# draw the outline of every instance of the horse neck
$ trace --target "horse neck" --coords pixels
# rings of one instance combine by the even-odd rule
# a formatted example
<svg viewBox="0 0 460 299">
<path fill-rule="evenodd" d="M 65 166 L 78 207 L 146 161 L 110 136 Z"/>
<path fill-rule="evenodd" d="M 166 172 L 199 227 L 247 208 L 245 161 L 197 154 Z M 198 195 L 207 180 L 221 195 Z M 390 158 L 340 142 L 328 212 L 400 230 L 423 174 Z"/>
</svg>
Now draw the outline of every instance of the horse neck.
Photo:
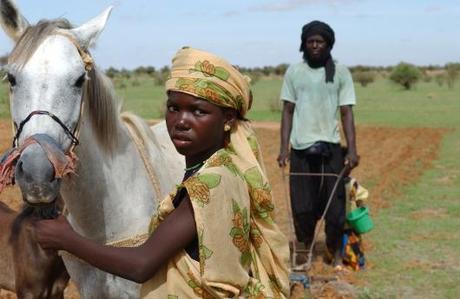
<svg viewBox="0 0 460 299">
<path fill-rule="evenodd" d="M 80 144 L 75 151 L 79 158 L 77 174 L 70 179 L 63 182 L 62 191 L 63 198 L 70 215 L 70 220 L 75 229 L 86 236 L 105 242 L 115 241 L 145 232 L 157 202 L 158 198 L 151 186 L 143 164 L 132 141 L 125 129 L 118 130 L 117 141 L 110 154 L 104 150 L 96 139 L 91 126 L 91 122 L 88 115 L 84 112 L 80 133 Z M 119 126 L 123 128 L 120 121 Z"/>
</svg>

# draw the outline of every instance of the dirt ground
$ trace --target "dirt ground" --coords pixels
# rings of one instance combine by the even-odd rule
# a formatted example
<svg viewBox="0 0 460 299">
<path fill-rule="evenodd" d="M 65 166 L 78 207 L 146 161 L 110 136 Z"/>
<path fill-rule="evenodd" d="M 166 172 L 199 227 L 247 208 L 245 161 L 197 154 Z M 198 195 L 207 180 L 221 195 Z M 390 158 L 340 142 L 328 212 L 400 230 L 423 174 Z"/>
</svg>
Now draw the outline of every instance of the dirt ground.
<svg viewBox="0 0 460 299">
<path fill-rule="evenodd" d="M 357 131 L 358 148 L 361 159 L 360 166 L 352 173 L 370 192 L 370 200 L 369 205 L 374 215 L 380 208 L 384 208 L 391 204 L 391 197 L 397 195 L 403 186 L 414 182 L 424 170 L 430 167 L 432 160 L 436 158 L 439 147 L 444 131 L 440 129 L 420 128 L 406 128 L 402 129 L 378 127 L 358 126 Z M 276 159 L 279 148 L 279 124 L 264 122 L 255 124 L 261 145 L 268 174 L 272 187 L 278 212 L 276 218 L 286 236 L 290 234 L 287 195 L 287 191 L 283 178 L 282 170 L 277 166 Z M 21 202 L 18 190 L 14 188 L 9 188 L 0 195 L 1 200 L 16 210 L 20 208 Z M 10 124 L 6 121 L 0 121 L 0 152 L 4 152 L 11 144 L 11 133 Z M 314 263 L 313 272 L 318 275 L 327 275 L 332 273 L 332 268 L 318 261 Z M 72 285 L 66 291 L 65 298 L 80 298 Z M 358 283 L 352 274 L 343 274 L 340 278 L 352 284 Z M 0 290 L 0 299 L 11 298 L 16 298 L 14 294 Z M 323 298 L 334 298 L 333 292 L 326 289 L 326 293 L 319 297 Z M 379 250 L 367 243 L 366 250 Z"/>
</svg>

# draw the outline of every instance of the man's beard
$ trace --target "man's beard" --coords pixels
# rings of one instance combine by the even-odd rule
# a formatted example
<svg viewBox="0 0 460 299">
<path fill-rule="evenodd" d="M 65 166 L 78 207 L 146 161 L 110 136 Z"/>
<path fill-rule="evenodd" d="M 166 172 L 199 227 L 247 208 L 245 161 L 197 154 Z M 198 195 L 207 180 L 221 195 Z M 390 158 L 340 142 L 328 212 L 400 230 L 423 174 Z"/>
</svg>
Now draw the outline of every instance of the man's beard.
<svg viewBox="0 0 460 299">
<path fill-rule="evenodd" d="M 328 51 L 323 54 L 323 55 L 316 57 L 311 57 L 306 50 L 303 53 L 303 59 L 312 67 L 316 68 L 325 66 L 326 63 L 330 56 L 330 52 Z"/>
</svg>

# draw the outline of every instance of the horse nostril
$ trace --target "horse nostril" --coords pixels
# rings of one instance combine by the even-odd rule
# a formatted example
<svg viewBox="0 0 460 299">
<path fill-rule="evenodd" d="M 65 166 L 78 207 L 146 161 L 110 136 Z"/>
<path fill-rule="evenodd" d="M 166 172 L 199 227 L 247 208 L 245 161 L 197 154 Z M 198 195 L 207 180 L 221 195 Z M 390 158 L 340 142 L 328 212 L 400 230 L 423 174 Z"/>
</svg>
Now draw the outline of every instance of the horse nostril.
<svg viewBox="0 0 460 299">
<path fill-rule="evenodd" d="M 23 162 L 21 161 L 19 162 L 18 163 L 16 167 L 17 167 L 17 171 L 22 174 L 24 172 L 23 169 Z"/>
<path fill-rule="evenodd" d="M 56 180 L 55 176 L 55 172 L 53 171 L 52 175 L 50 177 L 49 182 L 52 183 Z"/>
</svg>

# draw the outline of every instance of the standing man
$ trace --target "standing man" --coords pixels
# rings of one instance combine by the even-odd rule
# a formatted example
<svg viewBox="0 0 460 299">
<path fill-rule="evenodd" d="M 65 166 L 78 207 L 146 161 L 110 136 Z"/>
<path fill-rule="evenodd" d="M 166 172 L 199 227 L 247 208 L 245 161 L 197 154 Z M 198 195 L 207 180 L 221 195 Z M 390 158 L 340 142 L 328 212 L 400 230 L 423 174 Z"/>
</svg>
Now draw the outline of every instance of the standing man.
<svg viewBox="0 0 460 299">
<path fill-rule="evenodd" d="M 285 75 L 281 93 L 283 104 L 280 153 L 277 159 L 280 167 L 284 167 L 290 159 L 290 173 L 332 173 L 339 174 L 346 164 L 349 168 L 348 172 L 360 163 L 356 148 L 354 120 L 352 108 L 356 101 L 352 78 L 348 69 L 344 66 L 334 63 L 331 53 L 335 40 L 334 32 L 328 24 L 318 21 L 313 21 L 302 27 L 300 51 L 303 52 L 303 62 L 291 65 Z M 290 180 L 290 195 L 296 235 L 299 242 L 304 242 L 308 251 L 313 240 L 316 224 L 323 212 L 336 180 L 333 176 L 297 176 L 291 175 Z M 340 266 L 342 262 L 340 251 L 345 221 L 345 191 L 343 181 L 341 181 L 326 215 L 326 244 L 329 252 L 332 256 L 334 266 Z M 339 110 L 347 147 L 345 153 L 340 146 L 340 131 L 337 118 Z"/>
</svg>

